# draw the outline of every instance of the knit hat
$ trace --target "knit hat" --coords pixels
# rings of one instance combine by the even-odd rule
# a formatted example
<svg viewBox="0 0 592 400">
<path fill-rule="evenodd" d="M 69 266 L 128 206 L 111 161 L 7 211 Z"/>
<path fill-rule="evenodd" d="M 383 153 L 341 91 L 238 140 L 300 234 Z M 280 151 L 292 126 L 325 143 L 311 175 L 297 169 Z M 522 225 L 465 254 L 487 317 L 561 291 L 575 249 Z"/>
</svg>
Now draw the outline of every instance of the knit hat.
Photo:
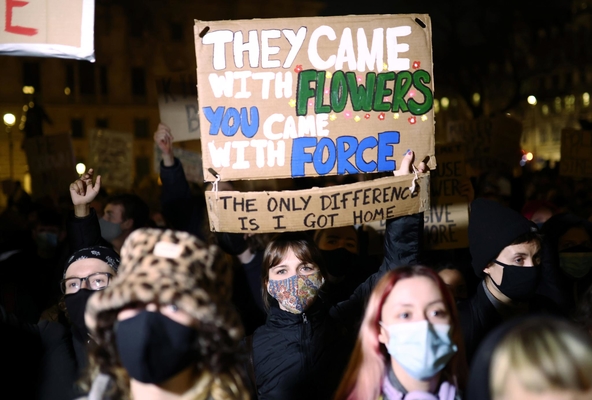
<svg viewBox="0 0 592 400">
<path fill-rule="evenodd" d="M 95 331 L 101 312 L 119 310 L 127 305 L 135 303 L 146 304 L 153 302 L 162 305 L 173 304 L 198 320 L 226 330 L 231 338 L 237 341 L 241 339 L 243 334 L 239 318 L 230 302 L 232 273 L 231 266 L 224 262 L 218 247 L 214 245 L 207 245 L 196 237 L 186 232 L 148 228 L 141 228 L 132 232 L 125 241 L 121 250 L 122 261 L 117 275 L 106 289 L 96 293 L 89 299 L 86 310 L 85 321 L 92 335 Z"/>
<path fill-rule="evenodd" d="M 473 201 L 471 205 L 471 211 L 468 230 L 469 238 L 469 246 L 472 259 L 472 265 L 477 276 L 484 277 L 483 269 L 498 256 L 501 251 L 512 243 L 520 236 L 527 233 L 537 231 L 536 225 L 512 209 L 504 206 L 498 202 L 482 198 L 478 198 Z"/>
<path fill-rule="evenodd" d="M 67 261 L 64 269 L 63 276 L 65 279 L 66 272 L 70 265 L 77 261 L 82 259 L 95 258 L 105 262 L 116 272 L 120 263 L 120 258 L 118 254 L 111 248 L 103 246 L 93 246 L 78 250 L 72 254 L 72 255 Z"/>
</svg>

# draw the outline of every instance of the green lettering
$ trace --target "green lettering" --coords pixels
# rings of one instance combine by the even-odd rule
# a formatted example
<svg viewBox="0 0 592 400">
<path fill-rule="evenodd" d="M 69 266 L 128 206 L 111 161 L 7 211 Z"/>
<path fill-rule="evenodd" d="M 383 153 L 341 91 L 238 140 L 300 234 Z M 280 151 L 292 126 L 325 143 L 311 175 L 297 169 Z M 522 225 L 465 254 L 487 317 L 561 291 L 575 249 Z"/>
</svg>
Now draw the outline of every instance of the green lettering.
<svg viewBox="0 0 592 400">
<path fill-rule="evenodd" d="M 307 70 L 299 72 L 298 77 L 296 99 L 296 116 L 303 116 L 307 115 L 308 99 L 312 98 L 315 94 L 315 90 L 310 87 L 310 83 L 316 80 L 317 75 L 317 71 L 313 70 Z M 318 89 L 318 83 L 317 86 Z"/>
<path fill-rule="evenodd" d="M 373 111 L 388 111 L 390 107 L 389 103 L 384 102 L 384 97 L 390 96 L 392 94 L 392 90 L 386 87 L 386 83 L 391 80 L 394 81 L 395 79 L 395 73 L 391 71 L 390 72 L 380 73 L 378 74 L 376 84 L 376 90 L 374 98 L 374 102 Z"/>
<path fill-rule="evenodd" d="M 334 73 L 331 80 L 330 101 L 331 107 L 335 113 L 339 113 L 343 111 L 347 103 L 347 84 L 345 75 L 343 71 L 339 70 Z"/>
<path fill-rule="evenodd" d="M 392 112 L 407 112 L 408 108 L 407 104 L 404 98 L 408 92 L 411 86 L 412 82 L 412 77 L 410 71 L 402 71 L 397 74 L 395 85 L 395 92 L 393 97 L 392 106 Z"/>
<path fill-rule="evenodd" d="M 424 95 L 424 102 L 420 104 L 421 103 L 416 102 L 414 98 L 409 99 L 408 103 L 409 111 L 414 115 L 420 115 L 424 114 L 432 108 L 433 102 L 433 94 L 429 87 L 425 85 L 431 83 L 431 78 L 428 72 L 424 70 L 418 70 L 413 73 L 413 84 L 418 91 Z"/>
<path fill-rule="evenodd" d="M 331 112 L 331 106 L 323 104 L 324 98 L 324 91 L 326 75 L 326 71 L 317 71 L 317 87 L 315 101 L 315 113 L 318 114 L 327 113 Z"/>
<path fill-rule="evenodd" d="M 376 78 L 376 73 L 372 72 L 366 73 L 366 85 L 361 84 L 357 85 L 357 78 L 355 72 L 347 72 L 346 75 L 348 87 L 349 89 L 352 107 L 354 111 L 358 111 L 362 110 L 367 111 L 372 111 L 372 103 Z"/>
</svg>

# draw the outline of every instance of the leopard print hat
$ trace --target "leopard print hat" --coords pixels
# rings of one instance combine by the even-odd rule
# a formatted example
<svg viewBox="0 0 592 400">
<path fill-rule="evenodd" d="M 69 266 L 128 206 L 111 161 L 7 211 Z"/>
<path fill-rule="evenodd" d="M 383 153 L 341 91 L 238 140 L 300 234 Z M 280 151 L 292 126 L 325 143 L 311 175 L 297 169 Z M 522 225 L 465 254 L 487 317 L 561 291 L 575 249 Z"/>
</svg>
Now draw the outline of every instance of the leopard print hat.
<svg viewBox="0 0 592 400">
<path fill-rule="evenodd" d="M 121 262 L 117 275 L 106 289 L 95 293 L 88 301 L 86 310 L 85 319 L 91 335 L 95 332 L 96 322 L 101 312 L 121 309 L 130 303 L 141 303 L 174 304 L 200 321 L 225 329 L 233 340 L 241 340 L 243 333 L 238 315 L 231 305 L 232 267 L 224 262 L 221 251 L 214 245 L 207 245 L 195 236 L 185 232 L 147 228 L 141 228 L 131 233 L 125 241 L 121 250 Z"/>
</svg>

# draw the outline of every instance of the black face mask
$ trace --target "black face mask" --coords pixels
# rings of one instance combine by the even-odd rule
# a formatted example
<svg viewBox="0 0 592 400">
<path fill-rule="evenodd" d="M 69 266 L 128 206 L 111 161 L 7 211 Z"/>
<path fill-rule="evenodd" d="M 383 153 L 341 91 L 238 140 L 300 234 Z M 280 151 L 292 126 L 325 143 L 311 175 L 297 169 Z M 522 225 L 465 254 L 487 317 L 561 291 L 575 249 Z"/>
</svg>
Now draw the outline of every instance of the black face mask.
<svg viewBox="0 0 592 400">
<path fill-rule="evenodd" d="M 116 341 L 121 362 L 131 377 L 143 383 L 156 384 L 164 382 L 183 370 L 196 360 L 197 352 L 194 348 L 197 337 L 197 330 L 176 322 L 157 312 L 142 311 L 134 317 L 118 322 L 115 327 Z"/>
<path fill-rule="evenodd" d="M 68 294 L 64 296 L 64 299 L 68 315 L 73 325 L 75 331 L 81 339 L 85 340 L 88 336 L 88 330 L 85 324 L 84 316 L 87 302 L 90 297 L 95 291 L 87 289 L 80 289 L 79 291 L 73 294 Z"/>
<path fill-rule="evenodd" d="M 521 302 L 526 301 L 532 298 L 537 288 L 540 272 L 540 266 L 527 267 L 523 267 L 505 264 L 495 260 L 493 261 L 504 268 L 501 283 L 498 285 L 492 278 L 492 281 L 501 292 L 506 296 L 515 301 Z"/>
<path fill-rule="evenodd" d="M 233 233 L 217 232 L 216 236 L 218 244 L 222 250 L 232 256 L 236 256 L 244 252 L 248 248 L 248 244 L 245 238 L 243 233 Z"/>
<path fill-rule="evenodd" d="M 332 250 L 320 250 L 324 259 L 327 271 L 331 275 L 337 278 L 347 275 L 353 271 L 358 265 L 358 255 L 350 252 L 344 248 L 340 248 Z"/>
</svg>

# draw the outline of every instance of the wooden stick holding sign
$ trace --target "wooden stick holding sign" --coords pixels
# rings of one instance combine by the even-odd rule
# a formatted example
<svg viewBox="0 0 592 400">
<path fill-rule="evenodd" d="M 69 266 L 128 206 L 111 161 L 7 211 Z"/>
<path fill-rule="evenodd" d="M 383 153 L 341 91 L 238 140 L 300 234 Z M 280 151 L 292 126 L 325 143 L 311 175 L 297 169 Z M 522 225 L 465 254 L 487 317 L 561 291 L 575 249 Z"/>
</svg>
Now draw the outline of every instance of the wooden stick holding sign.
<svg viewBox="0 0 592 400">
<path fill-rule="evenodd" d="M 429 209 L 429 174 L 421 174 L 416 178 L 414 174 L 382 178 L 358 183 L 335 186 L 323 189 L 315 188 L 306 190 L 273 192 L 225 192 L 207 191 L 206 196 L 211 231 L 222 232 L 255 232 L 259 233 L 309 230 L 352 225 L 421 212 Z M 409 190 L 415 181 L 415 191 Z"/>
</svg>

